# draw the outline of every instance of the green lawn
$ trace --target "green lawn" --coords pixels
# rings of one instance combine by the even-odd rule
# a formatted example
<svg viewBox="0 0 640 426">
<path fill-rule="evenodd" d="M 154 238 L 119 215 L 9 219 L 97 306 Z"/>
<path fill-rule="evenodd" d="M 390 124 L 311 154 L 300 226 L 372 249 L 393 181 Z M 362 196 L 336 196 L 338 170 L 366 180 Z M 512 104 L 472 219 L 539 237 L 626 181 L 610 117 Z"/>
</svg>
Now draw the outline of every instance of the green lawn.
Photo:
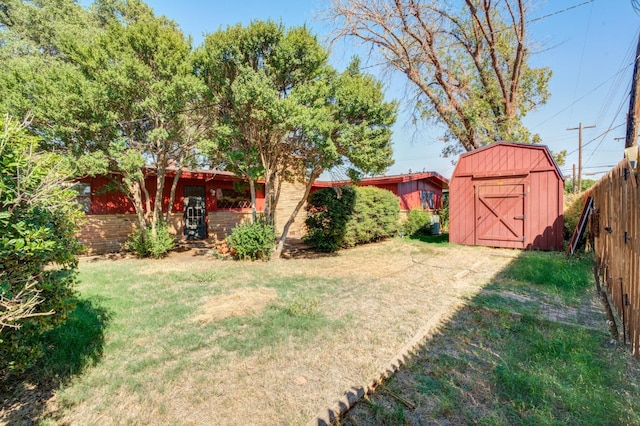
<svg viewBox="0 0 640 426">
<path fill-rule="evenodd" d="M 398 239 L 332 254 L 312 254 L 274 262 L 239 262 L 183 253 L 162 260 L 108 259 L 83 260 L 80 264 L 79 305 L 67 324 L 49 335 L 48 351 L 43 363 L 15 387 L 1 389 L 0 423 L 77 424 L 304 424 L 352 387 L 368 383 L 404 345 L 430 325 L 450 315 L 415 352 L 399 372 L 342 418 L 343 424 L 640 424 L 639 366 L 626 349 L 613 342 L 593 291 L 590 258 L 584 257 L 567 262 L 560 253 L 523 252 L 451 245 L 441 238 L 426 240 Z"/>
<path fill-rule="evenodd" d="M 567 261 L 561 253 L 525 252 L 500 274 L 432 339 L 424 344 L 401 371 L 348 412 L 343 419 L 344 425 L 383 424 L 410 424 L 559 425 L 569 424 L 592 425 L 621 425 L 640 424 L 640 368 L 628 350 L 615 342 L 604 324 L 605 319 L 594 304 L 592 261 L 588 256 Z"/>
</svg>

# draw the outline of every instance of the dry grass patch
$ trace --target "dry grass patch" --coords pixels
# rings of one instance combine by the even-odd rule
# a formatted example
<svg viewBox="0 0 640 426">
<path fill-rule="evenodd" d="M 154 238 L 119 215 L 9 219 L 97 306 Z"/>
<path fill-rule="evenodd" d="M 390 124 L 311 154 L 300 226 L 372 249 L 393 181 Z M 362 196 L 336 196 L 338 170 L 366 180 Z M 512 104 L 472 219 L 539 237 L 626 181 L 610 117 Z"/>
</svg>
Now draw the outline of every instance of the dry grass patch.
<svg viewBox="0 0 640 426">
<path fill-rule="evenodd" d="M 241 316 L 253 315 L 262 312 L 269 303 L 277 299 L 277 294 L 274 288 L 256 287 L 258 288 L 243 288 L 234 290 L 229 294 L 215 296 L 206 301 L 200 312 L 192 318 L 193 321 L 203 323 Z"/>
<path fill-rule="evenodd" d="M 56 408 L 44 410 L 49 424 L 304 424 L 354 386 L 370 381 L 407 343 L 463 304 L 512 260 L 501 251 L 484 248 L 439 245 L 396 239 L 327 255 L 266 262 L 237 262 L 182 255 L 156 261 L 113 261 L 82 263 L 80 293 L 105 307 L 113 317 L 105 331 L 105 349 L 102 358 L 57 392 Z"/>
</svg>

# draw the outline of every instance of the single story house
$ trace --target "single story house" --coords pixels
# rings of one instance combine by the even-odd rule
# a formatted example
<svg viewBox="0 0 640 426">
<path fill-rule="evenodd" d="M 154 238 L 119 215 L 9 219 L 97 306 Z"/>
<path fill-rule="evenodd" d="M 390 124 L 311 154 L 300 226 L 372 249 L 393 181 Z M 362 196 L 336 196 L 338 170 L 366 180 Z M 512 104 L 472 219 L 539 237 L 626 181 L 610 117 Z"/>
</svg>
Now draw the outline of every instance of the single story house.
<svg viewBox="0 0 640 426">
<path fill-rule="evenodd" d="M 203 169 L 182 171 L 177 184 L 169 221 L 170 232 L 186 239 L 201 239 L 222 240 L 231 232 L 232 228 L 251 216 L 249 188 L 247 181 L 230 172 Z M 89 253 L 102 253 L 120 251 L 129 234 L 135 229 L 137 220 L 132 202 L 114 185 L 122 178 L 118 174 L 106 176 L 86 177 L 77 180 L 75 188 L 78 192 L 78 199 L 86 214 L 86 221 L 79 234 L 79 239 L 87 248 Z M 401 208 L 404 212 L 414 209 L 437 210 L 442 208 L 443 191 L 448 185 L 447 179 L 434 172 L 367 178 L 358 183 L 362 186 L 371 185 L 390 190 L 398 196 Z M 305 189 L 299 184 L 285 184 L 282 188 L 275 219 L 288 217 Z M 144 170 L 146 177 L 146 186 L 153 204 L 156 190 L 156 173 L 154 168 L 148 168 Z M 170 191 L 176 169 L 168 169 L 163 194 L 164 212 L 170 200 Z M 301 237 L 304 233 L 304 220 L 297 220 L 288 232 L 291 237 Z M 258 185 L 256 205 L 259 212 L 264 210 L 265 196 L 262 185 Z M 312 190 L 346 184 L 350 181 L 316 182 Z"/>
<path fill-rule="evenodd" d="M 187 239 L 224 238 L 236 224 L 250 216 L 251 208 L 248 184 L 230 172 L 214 170 L 188 170 L 182 172 L 178 181 L 172 206 L 169 223 L 170 231 Z M 99 253 L 120 251 L 129 234 L 136 228 L 136 216 L 133 204 L 126 195 L 117 189 L 117 183 L 121 178 L 118 174 L 106 176 L 85 177 L 78 180 L 74 188 L 78 191 L 78 199 L 86 214 L 86 221 L 79 235 L 79 239 L 88 249 L 89 253 Z M 146 186 L 153 204 L 156 191 L 156 177 L 154 168 L 148 168 L 144 170 Z M 164 212 L 170 200 L 171 185 L 177 170 L 171 169 L 167 172 L 163 194 Z M 264 210 L 264 190 L 259 186 L 257 193 L 257 210 Z"/>
</svg>

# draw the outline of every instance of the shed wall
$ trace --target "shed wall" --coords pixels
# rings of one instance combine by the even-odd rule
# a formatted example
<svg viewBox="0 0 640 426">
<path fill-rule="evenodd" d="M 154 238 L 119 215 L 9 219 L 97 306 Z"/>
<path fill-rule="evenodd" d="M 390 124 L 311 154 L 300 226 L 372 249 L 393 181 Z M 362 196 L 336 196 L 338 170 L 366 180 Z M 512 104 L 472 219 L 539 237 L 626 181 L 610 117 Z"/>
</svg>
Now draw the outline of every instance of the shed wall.
<svg viewBox="0 0 640 426">
<path fill-rule="evenodd" d="M 468 245 L 484 245 L 509 248 L 528 248 L 546 250 L 561 250 L 563 238 L 563 180 L 546 147 L 504 143 L 497 144 L 463 155 L 460 159 L 450 182 L 450 242 Z M 507 193 L 517 190 L 524 193 L 524 198 L 519 199 Z M 487 215 L 492 216 L 493 224 L 485 222 Z M 499 188 L 504 188 L 501 195 Z"/>
</svg>

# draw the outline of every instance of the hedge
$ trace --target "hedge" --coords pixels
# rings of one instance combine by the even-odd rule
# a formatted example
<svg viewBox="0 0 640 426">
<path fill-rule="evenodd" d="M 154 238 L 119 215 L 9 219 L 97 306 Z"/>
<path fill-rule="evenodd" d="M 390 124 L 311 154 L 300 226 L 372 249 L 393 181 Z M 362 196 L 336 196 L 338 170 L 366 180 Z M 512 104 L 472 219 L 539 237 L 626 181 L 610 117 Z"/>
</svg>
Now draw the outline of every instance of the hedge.
<svg viewBox="0 0 640 426">
<path fill-rule="evenodd" d="M 321 251 L 335 251 L 341 248 L 346 248 L 381 240 L 395 235 L 398 231 L 399 217 L 400 211 L 398 198 L 390 191 L 374 187 L 362 187 L 344 186 L 340 187 L 322 189 L 310 195 L 307 211 L 308 215 L 305 223 L 307 229 L 306 242 Z"/>
</svg>

